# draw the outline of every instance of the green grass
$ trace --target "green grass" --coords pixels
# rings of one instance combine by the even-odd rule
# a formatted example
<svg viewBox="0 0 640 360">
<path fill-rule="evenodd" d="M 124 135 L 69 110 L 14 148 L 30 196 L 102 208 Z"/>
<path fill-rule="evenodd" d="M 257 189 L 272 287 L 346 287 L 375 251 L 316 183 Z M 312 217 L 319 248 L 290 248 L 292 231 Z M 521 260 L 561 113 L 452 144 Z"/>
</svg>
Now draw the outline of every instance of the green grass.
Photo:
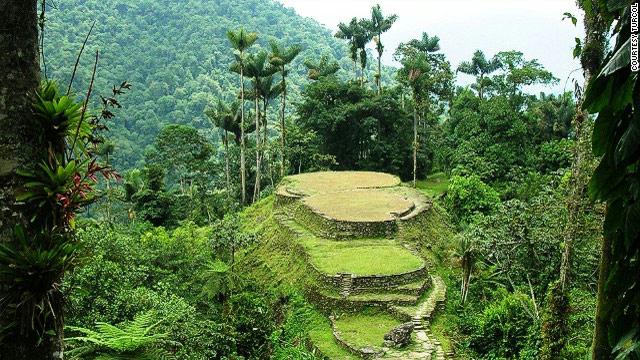
<svg viewBox="0 0 640 360">
<path fill-rule="evenodd" d="M 381 313 L 363 313 L 361 314 L 344 315 L 335 320 L 335 326 L 342 334 L 345 341 L 358 348 L 366 347 L 370 346 L 379 348 L 383 346 L 384 339 L 384 335 L 401 324 L 398 320 L 387 314 Z"/>
<path fill-rule="evenodd" d="M 359 359 L 343 348 L 335 341 L 329 321 L 319 313 L 315 312 L 311 318 L 310 328 L 308 332 L 309 337 L 314 346 L 324 355 L 331 359 L 346 360 L 354 360 Z"/>
<path fill-rule="evenodd" d="M 346 191 L 320 194 L 309 197 L 304 200 L 304 203 L 315 212 L 329 218 L 342 221 L 365 222 L 378 222 L 391 221 L 395 219 L 394 214 L 403 214 L 409 211 L 414 207 L 414 203 L 409 199 L 386 189 L 367 189 L 369 190 Z"/>
<path fill-rule="evenodd" d="M 310 257 L 312 263 L 322 272 L 333 275 L 340 273 L 351 273 L 358 276 L 399 274 L 419 269 L 423 264 L 423 260 L 413 254 L 393 240 L 379 239 L 364 239 L 344 241 L 335 241 L 313 237 L 308 237 L 301 240 Z"/>
<path fill-rule="evenodd" d="M 443 194 L 447 190 L 449 181 L 448 177 L 443 173 L 436 173 L 431 175 L 430 175 L 424 180 L 418 180 L 416 184 L 416 188 L 423 192 L 426 195 L 432 198 L 435 198 Z"/>
<path fill-rule="evenodd" d="M 389 174 L 373 172 L 359 171 L 346 171 L 342 172 L 320 172 L 295 175 L 286 177 L 283 181 L 283 185 L 294 192 L 309 195 L 334 192 L 357 189 L 372 188 L 391 187 L 400 185 L 400 181 L 398 177 Z"/>
</svg>

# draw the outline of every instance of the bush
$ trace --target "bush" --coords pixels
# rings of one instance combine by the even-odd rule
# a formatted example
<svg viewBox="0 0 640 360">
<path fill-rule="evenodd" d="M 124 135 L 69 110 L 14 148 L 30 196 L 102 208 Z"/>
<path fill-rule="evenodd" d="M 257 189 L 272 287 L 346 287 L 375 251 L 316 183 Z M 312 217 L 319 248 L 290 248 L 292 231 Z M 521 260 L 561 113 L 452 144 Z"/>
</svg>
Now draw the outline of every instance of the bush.
<svg viewBox="0 0 640 360">
<path fill-rule="evenodd" d="M 203 273 L 205 265 L 214 258 L 210 243 L 212 229 L 208 227 L 198 227 L 191 223 L 185 223 L 171 232 L 161 228 L 130 232 L 105 226 L 87 225 L 77 232 L 91 256 L 91 261 L 84 264 L 64 280 L 70 294 L 72 312 L 66 322 L 71 325 L 92 329 L 97 321 L 115 325 L 130 320 L 137 315 L 152 310 L 163 320 L 158 327 L 159 332 L 168 334 L 167 339 L 182 344 L 174 349 L 176 358 L 189 360 L 236 359 L 236 338 L 244 339 L 245 348 L 255 334 L 250 325 L 269 323 L 267 315 L 260 317 L 255 314 L 267 314 L 268 306 L 261 303 L 262 299 L 253 300 L 263 305 L 257 309 L 251 308 L 243 318 L 247 326 L 237 326 L 236 322 L 219 317 L 221 304 L 202 301 L 199 291 L 193 290 L 202 288 L 204 280 L 198 274 Z M 273 327 L 267 326 L 264 331 L 270 333 Z M 254 319 L 251 323 L 246 317 Z"/>
<path fill-rule="evenodd" d="M 495 298 L 490 301 L 482 312 L 468 320 L 470 333 L 469 347 L 484 359 L 537 359 L 539 326 L 526 311 L 524 307 L 533 308 L 531 301 L 526 295 L 515 293 L 510 293 L 502 288 L 493 294 Z"/>
<path fill-rule="evenodd" d="M 499 195 L 495 190 L 485 183 L 477 176 L 472 175 L 467 177 L 455 176 L 451 178 L 445 199 L 445 204 L 452 217 L 454 223 L 459 224 L 468 223 L 475 214 L 489 214 L 499 205 L 500 201 Z"/>
</svg>

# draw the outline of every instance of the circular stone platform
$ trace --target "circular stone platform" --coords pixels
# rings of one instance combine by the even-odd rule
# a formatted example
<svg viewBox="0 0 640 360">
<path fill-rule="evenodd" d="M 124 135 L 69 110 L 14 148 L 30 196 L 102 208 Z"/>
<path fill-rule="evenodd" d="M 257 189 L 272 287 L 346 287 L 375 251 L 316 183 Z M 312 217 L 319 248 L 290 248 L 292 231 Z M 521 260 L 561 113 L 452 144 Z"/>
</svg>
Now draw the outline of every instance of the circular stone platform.
<svg viewBox="0 0 640 360">
<path fill-rule="evenodd" d="M 385 188 L 399 186 L 401 183 L 399 178 L 390 174 L 364 171 L 354 171 L 336 172 L 331 171 L 327 172 L 306 173 L 287 177 L 284 185 L 289 192 L 293 194 L 299 194 L 307 196 L 323 193 L 328 193 L 359 189 Z"/>
<path fill-rule="evenodd" d="M 303 200 L 304 204 L 310 208 L 313 212 L 326 218 L 339 221 L 354 222 L 383 222 L 392 221 L 412 211 L 415 206 L 413 201 L 397 193 L 384 190 L 372 189 L 366 190 L 357 190 L 328 193 L 322 193 L 308 197 Z"/>
</svg>

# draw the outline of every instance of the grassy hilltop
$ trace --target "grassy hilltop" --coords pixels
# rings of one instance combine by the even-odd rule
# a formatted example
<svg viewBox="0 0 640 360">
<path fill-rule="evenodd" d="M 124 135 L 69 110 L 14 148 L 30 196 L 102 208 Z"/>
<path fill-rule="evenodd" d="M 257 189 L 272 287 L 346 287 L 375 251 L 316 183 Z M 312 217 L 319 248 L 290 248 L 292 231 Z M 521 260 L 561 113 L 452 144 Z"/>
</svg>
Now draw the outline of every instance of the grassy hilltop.
<svg viewBox="0 0 640 360">
<path fill-rule="evenodd" d="M 261 282 L 285 292 L 301 292 L 312 306 L 308 328 L 310 344 L 326 357 L 340 359 L 361 357 L 363 352 L 371 351 L 387 358 L 423 358 L 428 354 L 440 359 L 446 352 L 446 338 L 430 331 L 430 321 L 435 318 L 437 304 L 443 302 L 446 289 L 439 273 L 441 268 L 448 268 L 452 232 L 438 208 L 421 192 L 402 185 L 398 179 L 390 175 L 370 172 L 323 172 L 291 176 L 285 179 L 273 195 L 243 212 L 247 229 L 255 229 L 260 238 L 260 246 L 242 259 L 243 267 Z M 412 345 L 398 351 L 384 346 L 384 335 L 406 321 L 411 321 L 414 326 Z"/>
</svg>

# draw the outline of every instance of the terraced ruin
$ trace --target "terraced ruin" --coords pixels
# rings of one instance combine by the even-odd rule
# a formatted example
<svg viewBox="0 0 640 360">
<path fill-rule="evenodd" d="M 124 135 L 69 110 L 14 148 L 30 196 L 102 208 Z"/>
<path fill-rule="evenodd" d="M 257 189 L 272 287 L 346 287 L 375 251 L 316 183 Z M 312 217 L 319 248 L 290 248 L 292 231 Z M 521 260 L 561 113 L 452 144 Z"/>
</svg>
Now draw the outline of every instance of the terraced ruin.
<svg viewBox="0 0 640 360">
<path fill-rule="evenodd" d="M 430 332 L 430 322 L 438 309 L 445 302 L 446 286 L 406 235 L 413 228 L 419 227 L 420 221 L 429 216 L 432 205 L 431 201 L 417 190 L 403 186 L 398 178 L 387 174 L 368 172 L 322 172 L 290 176 L 284 179 L 276 192 L 275 217 L 282 228 L 286 230 L 303 250 L 307 269 L 316 281 L 307 289 L 308 297 L 325 315 L 330 321 L 333 345 L 321 338 L 311 339 L 318 351 L 329 358 L 440 359 L 448 358 L 439 340 Z M 410 342 L 404 346 L 384 339 L 410 328 Z M 333 349 L 336 345 L 344 350 L 343 355 L 336 355 Z"/>
</svg>

